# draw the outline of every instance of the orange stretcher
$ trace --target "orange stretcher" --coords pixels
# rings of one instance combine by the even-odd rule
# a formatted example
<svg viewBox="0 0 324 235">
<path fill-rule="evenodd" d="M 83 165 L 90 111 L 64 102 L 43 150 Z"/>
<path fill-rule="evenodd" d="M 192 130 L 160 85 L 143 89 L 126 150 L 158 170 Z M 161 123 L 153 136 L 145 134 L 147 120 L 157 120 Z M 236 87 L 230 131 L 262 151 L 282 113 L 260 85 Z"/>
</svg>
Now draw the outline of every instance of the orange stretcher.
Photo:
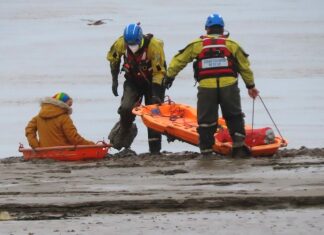
<svg viewBox="0 0 324 235">
<path fill-rule="evenodd" d="M 39 159 L 51 159 L 61 161 L 76 161 L 96 159 L 100 159 L 104 158 L 107 154 L 109 149 L 112 145 L 108 144 L 104 142 L 100 142 L 95 145 L 79 145 L 75 146 L 71 145 L 69 146 L 65 146 L 45 147 L 32 149 L 28 148 L 24 148 L 23 144 L 20 144 L 18 151 L 23 153 L 24 160 Z"/>
<path fill-rule="evenodd" d="M 193 145 L 198 146 L 199 140 L 199 136 L 197 132 L 197 110 L 188 105 L 175 103 L 170 101 L 162 104 L 158 104 L 142 106 L 137 107 L 132 110 L 133 114 L 140 116 L 144 124 L 148 127 L 158 132 Z M 259 144 L 252 141 L 250 136 L 249 136 L 250 144 L 248 144 L 249 147 L 253 156 L 271 156 L 277 152 L 279 148 L 287 146 L 287 141 L 279 136 L 275 136 L 272 142 Z M 232 150 L 232 143 L 230 139 L 225 142 L 221 141 L 217 136 L 221 129 L 227 129 L 225 121 L 223 118 L 218 118 L 218 130 L 215 134 L 215 143 L 213 146 L 213 150 L 218 153 L 224 155 L 229 155 Z M 245 125 L 246 132 L 256 136 L 260 139 L 257 133 L 263 133 L 264 128 L 259 130 L 257 129 L 251 130 L 251 126 Z"/>
</svg>

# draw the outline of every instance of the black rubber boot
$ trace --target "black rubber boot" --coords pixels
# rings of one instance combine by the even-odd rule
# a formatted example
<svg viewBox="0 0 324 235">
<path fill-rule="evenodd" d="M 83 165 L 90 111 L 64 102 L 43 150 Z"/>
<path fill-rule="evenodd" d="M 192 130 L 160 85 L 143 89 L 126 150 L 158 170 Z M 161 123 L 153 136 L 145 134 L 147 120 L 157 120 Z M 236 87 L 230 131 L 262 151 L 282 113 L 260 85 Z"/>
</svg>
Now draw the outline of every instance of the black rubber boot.
<svg viewBox="0 0 324 235">
<path fill-rule="evenodd" d="M 251 156 L 251 153 L 249 148 L 245 144 L 245 134 L 241 134 L 241 133 L 236 132 L 232 135 L 231 135 L 233 143 L 232 154 L 230 155 L 234 158 L 246 158 Z"/>
<path fill-rule="evenodd" d="M 211 148 L 207 149 L 200 149 L 201 155 L 205 157 L 205 156 L 209 156 L 213 155 L 213 149 Z"/>
<path fill-rule="evenodd" d="M 232 150 L 231 156 L 234 158 L 247 158 L 251 157 L 251 153 L 249 149 L 246 145 L 244 145 L 240 147 L 234 147 Z"/>
<path fill-rule="evenodd" d="M 160 154 L 161 146 L 161 140 L 154 140 L 150 141 L 149 139 L 149 149 L 150 153 L 156 155 L 160 155 L 161 153 Z"/>
<path fill-rule="evenodd" d="M 199 134 L 199 145 L 200 151 L 202 155 L 208 155 L 212 153 L 213 153 L 213 151 L 212 146 L 213 146 L 215 142 L 214 135 L 216 131 L 216 125 L 212 125 L 214 126 L 204 127 L 199 126 L 197 129 L 197 130 Z"/>
<path fill-rule="evenodd" d="M 131 145 L 135 138 L 137 134 L 137 129 L 136 124 L 133 123 L 129 128 L 125 129 L 125 128 L 121 126 L 120 122 L 117 122 L 114 126 L 109 134 L 108 138 L 113 146 L 114 149 L 120 150 L 124 147 L 125 148 L 130 148 Z"/>
</svg>

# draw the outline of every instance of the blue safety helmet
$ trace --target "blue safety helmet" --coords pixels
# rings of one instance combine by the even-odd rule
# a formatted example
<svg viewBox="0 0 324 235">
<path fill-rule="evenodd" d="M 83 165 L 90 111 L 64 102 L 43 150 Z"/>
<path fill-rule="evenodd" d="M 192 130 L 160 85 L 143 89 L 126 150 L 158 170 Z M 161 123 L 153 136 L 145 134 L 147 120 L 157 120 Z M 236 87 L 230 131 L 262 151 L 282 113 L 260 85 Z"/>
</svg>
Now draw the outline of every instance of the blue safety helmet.
<svg viewBox="0 0 324 235">
<path fill-rule="evenodd" d="M 223 19 L 221 15 L 217 13 L 212 13 L 214 14 L 209 15 L 206 21 L 205 26 L 206 28 L 209 27 L 216 25 L 218 25 L 222 27 L 224 27 L 224 23 Z"/>
<path fill-rule="evenodd" d="M 140 45 L 142 41 L 143 35 L 143 33 L 141 27 L 137 24 L 130 24 L 126 26 L 124 30 L 124 34 L 123 34 L 125 42 L 129 45 Z"/>
</svg>

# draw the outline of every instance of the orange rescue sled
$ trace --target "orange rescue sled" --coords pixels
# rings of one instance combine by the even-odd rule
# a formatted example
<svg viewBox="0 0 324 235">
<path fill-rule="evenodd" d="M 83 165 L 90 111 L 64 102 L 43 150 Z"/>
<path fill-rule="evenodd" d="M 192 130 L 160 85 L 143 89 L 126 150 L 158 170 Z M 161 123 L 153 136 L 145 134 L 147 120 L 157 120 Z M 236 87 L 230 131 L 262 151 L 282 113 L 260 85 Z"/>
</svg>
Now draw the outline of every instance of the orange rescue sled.
<svg viewBox="0 0 324 235">
<path fill-rule="evenodd" d="M 50 147 L 46 147 L 31 149 L 24 148 L 21 143 L 18 150 L 23 153 L 24 160 L 37 159 L 51 159 L 61 161 L 78 161 L 82 160 L 101 159 L 105 157 L 111 145 L 103 142 L 99 144 L 94 145 L 60 146 Z"/>
<path fill-rule="evenodd" d="M 197 120 L 197 110 L 187 105 L 174 103 L 169 101 L 165 103 L 157 105 L 158 104 L 137 107 L 132 110 L 135 115 L 141 116 L 142 120 L 146 126 L 158 132 L 193 145 L 198 146 L 199 138 L 196 128 L 198 127 Z M 272 143 L 263 144 L 257 145 L 251 141 L 248 143 L 253 156 L 271 156 L 277 152 L 280 147 L 287 147 L 287 141 L 281 137 L 275 136 Z M 221 128 L 215 133 L 215 143 L 213 147 L 214 151 L 221 154 L 226 155 L 230 154 L 232 149 L 232 143 L 229 139 L 225 142 L 221 142 L 217 135 L 221 132 L 220 130 L 227 130 L 226 124 L 224 118 L 219 118 L 218 124 Z M 247 134 L 251 133 L 253 137 L 258 135 L 255 133 L 262 133 L 265 128 L 252 130 L 250 126 L 246 125 L 245 127 Z"/>
</svg>

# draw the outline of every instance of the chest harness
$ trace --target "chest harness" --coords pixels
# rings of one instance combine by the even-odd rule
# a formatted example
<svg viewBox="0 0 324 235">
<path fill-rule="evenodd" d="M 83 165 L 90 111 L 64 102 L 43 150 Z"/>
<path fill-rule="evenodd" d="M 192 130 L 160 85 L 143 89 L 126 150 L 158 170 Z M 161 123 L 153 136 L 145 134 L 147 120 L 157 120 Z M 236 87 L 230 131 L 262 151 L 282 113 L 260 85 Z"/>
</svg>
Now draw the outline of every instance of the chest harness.
<svg viewBox="0 0 324 235">
<path fill-rule="evenodd" d="M 237 66 L 236 60 L 232 54 L 226 46 L 226 37 L 222 36 L 215 38 L 205 36 L 201 36 L 203 44 L 203 48 L 194 64 L 195 78 L 199 81 L 206 78 L 218 78 L 226 76 L 230 76 L 237 77 L 238 75 L 237 71 Z"/>
<path fill-rule="evenodd" d="M 144 84 L 151 83 L 153 71 L 151 61 L 147 58 L 147 54 L 148 48 L 150 41 L 153 36 L 152 34 L 148 34 L 144 36 L 144 43 L 142 47 L 135 53 L 133 53 L 127 46 L 124 58 L 123 71 L 125 71 L 125 78 L 130 80 L 138 84 Z"/>
</svg>

